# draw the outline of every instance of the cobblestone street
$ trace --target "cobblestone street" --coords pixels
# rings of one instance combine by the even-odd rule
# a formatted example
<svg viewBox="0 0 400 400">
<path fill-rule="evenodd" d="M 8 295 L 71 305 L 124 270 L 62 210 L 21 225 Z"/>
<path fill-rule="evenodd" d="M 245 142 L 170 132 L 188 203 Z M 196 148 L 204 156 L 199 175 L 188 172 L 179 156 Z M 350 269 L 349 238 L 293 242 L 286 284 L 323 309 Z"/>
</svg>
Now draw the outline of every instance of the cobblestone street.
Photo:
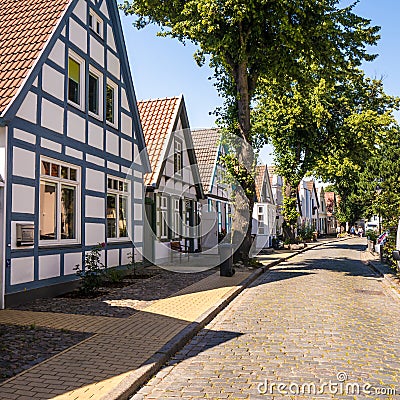
<svg viewBox="0 0 400 400">
<path fill-rule="evenodd" d="M 365 248 L 365 240 L 359 238 L 324 246 L 298 255 L 291 260 L 275 267 L 260 277 L 208 325 L 153 378 L 132 399 L 211 398 L 215 399 L 232 398 L 237 399 L 246 398 L 253 399 L 282 397 L 299 399 L 322 398 L 400 398 L 400 333 L 398 326 L 400 315 L 400 299 L 362 260 L 362 252 Z M 397 388 L 397 395 L 389 394 Z"/>
</svg>

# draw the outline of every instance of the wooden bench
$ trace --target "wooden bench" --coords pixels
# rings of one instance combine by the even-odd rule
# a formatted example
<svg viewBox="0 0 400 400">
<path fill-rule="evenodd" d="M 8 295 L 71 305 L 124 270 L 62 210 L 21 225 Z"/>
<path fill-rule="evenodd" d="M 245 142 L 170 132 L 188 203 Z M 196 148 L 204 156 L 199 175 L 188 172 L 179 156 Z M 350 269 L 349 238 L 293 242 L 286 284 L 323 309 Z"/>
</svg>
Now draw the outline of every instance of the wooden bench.
<svg viewBox="0 0 400 400">
<path fill-rule="evenodd" d="M 172 241 L 170 242 L 171 254 L 171 260 L 172 262 L 174 253 L 179 253 L 180 259 L 180 261 L 182 257 L 182 253 L 186 253 L 189 261 L 189 247 L 184 245 L 182 245 L 180 241 Z"/>
</svg>

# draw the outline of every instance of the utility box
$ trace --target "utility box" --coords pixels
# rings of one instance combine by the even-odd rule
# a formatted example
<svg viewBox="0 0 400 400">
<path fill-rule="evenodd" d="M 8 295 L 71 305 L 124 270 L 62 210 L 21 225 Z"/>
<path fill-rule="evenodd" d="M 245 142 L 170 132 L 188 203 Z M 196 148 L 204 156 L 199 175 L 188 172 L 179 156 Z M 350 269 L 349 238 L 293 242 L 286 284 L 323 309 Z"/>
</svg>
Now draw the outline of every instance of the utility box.
<svg viewBox="0 0 400 400">
<path fill-rule="evenodd" d="M 16 226 L 16 238 L 17 246 L 19 247 L 26 246 L 30 246 L 34 245 L 34 225 L 32 222 L 31 224 L 25 223 L 17 223 Z"/>
</svg>

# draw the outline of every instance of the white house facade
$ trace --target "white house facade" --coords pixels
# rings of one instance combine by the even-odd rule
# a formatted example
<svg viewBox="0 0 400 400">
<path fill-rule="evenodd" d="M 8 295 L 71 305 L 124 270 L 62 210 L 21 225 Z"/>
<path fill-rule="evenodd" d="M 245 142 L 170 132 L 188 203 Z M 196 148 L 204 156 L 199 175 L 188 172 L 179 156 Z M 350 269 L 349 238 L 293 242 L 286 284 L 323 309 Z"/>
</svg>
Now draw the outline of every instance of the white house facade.
<svg viewBox="0 0 400 400">
<path fill-rule="evenodd" d="M 253 232 L 255 235 L 255 249 L 258 250 L 272 246 L 272 240 L 276 235 L 276 219 L 277 211 L 273 196 L 268 170 L 266 165 L 256 166 L 256 175 L 255 179 L 256 187 L 256 197 L 253 212 Z"/>
<path fill-rule="evenodd" d="M 141 101 L 138 104 L 141 121 L 152 168 L 152 172 L 146 175 L 145 179 L 146 189 L 146 206 L 145 243 L 144 254 L 146 259 L 154 263 L 160 264 L 169 262 L 173 250 L 172 243 L 179 243 L 181 251 L 191 253 L 199 251 L 200 245 L 199 220 L 199 201 L 203 196 L 197 163 L 194 151 L 190 128 L 183 96 L 169 98 Z"/>
<path fill-rule="evenodd" d="M 231 185 L 224 179 L 225 171 L 224 167 L 220 164 L 220 157 L 226 154 L 224 145 L 221 142 L 221 131 L 217 128 L 212 128 L 208 129 L 199 129 L 192 132 L 194 147 L 202 185 L 205 197 L 201 202 L 202 206 L 201 219 L 202 219 L 201 248 L 203 252 L 212 253 L 218 253 L 218 244 L 222 241 L 225 236 L 231 232 L 233 207 L 230 198 L 232 191 Z"/>
<path fill-rule="evenodd" d="M 14 302 L 49 289 L 54 295 L 76 279 L 74 268 L 77 264 L 83 265 L 85 253 L 99 243 L 106 243 L 102 253 L 102 260 L 108 267 L 129 263 L 129 253 L 141 254 L 143 246 L 143 178 L 150 168 L 147 156 L 116 2 L 111 0 L 65 0 L 45 9 L 38 7 L 34 0 L 28 0 L 18 11 L 26 16 L 22 24 L 9 24 L 7 38 L 0 38 L 0 48 L 7 54 L 13 53 L 11 61 L 3 60 L 0 78 L 0 174 L 4 181 L 0 189 L 0 272 L 1 286 L 0 305 L 4 308 L 4 297 Z M 8 12 L 6 3 L 14 3 L 10 9 L 16 10 L 15 2 L 5 0 L 0 7 L 3 22 Z M 38 30 L 24 37 L 23 49 L 17 45 L 25 30 Z"/>
</svg>

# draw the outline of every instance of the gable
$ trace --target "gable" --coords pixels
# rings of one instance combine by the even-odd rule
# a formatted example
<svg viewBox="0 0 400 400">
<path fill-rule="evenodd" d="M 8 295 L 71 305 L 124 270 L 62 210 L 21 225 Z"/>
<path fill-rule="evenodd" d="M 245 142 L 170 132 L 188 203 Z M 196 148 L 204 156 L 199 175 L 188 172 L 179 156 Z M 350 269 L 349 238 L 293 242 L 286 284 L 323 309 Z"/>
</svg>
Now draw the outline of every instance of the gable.
<svg viewBox="0 0 400 400">
<path fill-rule="evenodd" d="M 145 180 L 146 185 L 154 184 L 157 180 L 160 168 L 163 161 L 163 156 L 166 150 L 168 136 L 172 132 L 175 121 L 180 98 L 176 97 L 159 99 L 138 102 L 138 107 L 140 118 L 151 166 L 151 172 L 146 175 Z"/>
<path fill-rule="evenodd" d="M 1 66 L 0 77 L 0 115 L 3 115 L 7 108 L 18 93 L 45 46 L 51 35 L 54 31 L 67 7 L 71 0 L 27 0 L 22 3 L 16 0 L 2 0 L 0 3 L 0 18 L 1 22 L 0 33 L 0 62 Z"/>
<path fill-rule="evenodd" d="M 216 178 L 218 156 L 221 148 L 220 139 L 221 141 L 221 135 L 218 128 L 213 128 L 209 129 L 200 129 L 192 131 L 192 138 L 202 185 L 205 192 L 211 192 L 213 188 L 213 184 Z"/>
<path fill-rule="evenodd" d="M 136 161 L 149 169 L 142 130 L 139 121 L 135 95 L 116 2 L 109 0 L 70 0 L 67 9 L 58 24 L 54 32 L 48 39 L 39 58 L 32 67 L 20 94 L 12 99 L 5 119 L 10 120 L 15 115 L 32 123 L 37 123 L 50 130 L 61 134 L 70 132 L 72 138 L 114 155 L 120 156 L 131 162 L 140 154 L 141 160 Z M 80 83 L 80 98 L 77 104 L 71 104 L 68 92 L 68 70 L 71 57 L 79 65 Z M 91 112 L 88 105 L 88 84 L 92 74 L 97 79 L 98 103 L 96 113 Z M 107 120 L 105 99 L 108 86 L 112 89 L 114 104 L 112 124 Z M 118 138 L 121 133 L 129 141 L 135 141 L 134 151 L 127 148 L 127 144 Z M 99 126 L 104 128 L 100 134 Z M 104 144 L 103 136 L 107 138 Z"/>
</svg>

